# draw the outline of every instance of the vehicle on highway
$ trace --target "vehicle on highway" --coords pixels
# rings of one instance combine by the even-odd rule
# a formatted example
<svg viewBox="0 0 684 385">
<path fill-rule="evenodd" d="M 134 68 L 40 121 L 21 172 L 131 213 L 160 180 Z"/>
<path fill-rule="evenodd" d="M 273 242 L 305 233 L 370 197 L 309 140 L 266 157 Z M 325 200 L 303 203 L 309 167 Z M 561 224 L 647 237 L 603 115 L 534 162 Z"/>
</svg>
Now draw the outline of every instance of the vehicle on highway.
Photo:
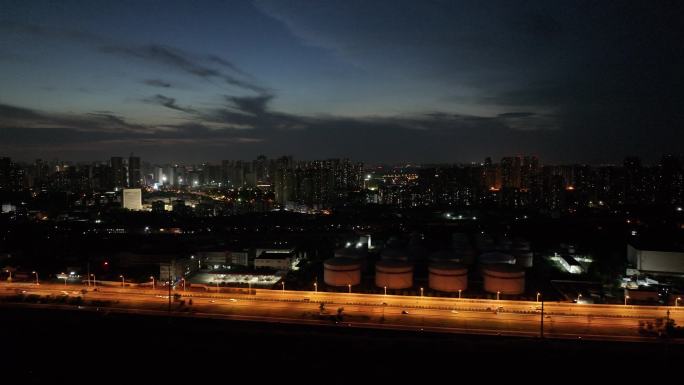
<svg viewBox="0 0 684 385">
<path fill-rule="evenodd" d="M 409 312 L 405 310 L 402 310 L 401 314 L 405 314 L 405 315 L 409 314 Z"/>
<path fill-rule="evenodd" d="M 303 298 L 303 301 L 306 302 L 310 302 L 310 298 Z"/>
<path fill-rule="evenodd" d="M 228 300 L 231 302 L 237 302 L 237 299 L 231 298 Z"/>
<path fill-rule="evenodd" d="M 451 313 L 458 314 L 459 312 L 455 310 L 451 310 Z"/>
<path fill-rule="evenodd" d="M 209 300 L 210 303 L 214 303 L 217 301 L 213 300 Z"/>
</svg>

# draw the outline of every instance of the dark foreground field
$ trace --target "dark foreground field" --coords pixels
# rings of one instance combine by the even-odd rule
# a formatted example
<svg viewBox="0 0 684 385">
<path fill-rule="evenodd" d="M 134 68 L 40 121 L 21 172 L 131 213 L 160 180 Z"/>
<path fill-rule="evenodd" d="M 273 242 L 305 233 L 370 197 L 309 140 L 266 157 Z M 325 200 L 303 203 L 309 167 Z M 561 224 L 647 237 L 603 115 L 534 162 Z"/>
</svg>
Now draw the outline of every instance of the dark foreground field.
<svg viewBox="0 0 684 385">
<path fill-rule="evenodd" d="M 613 343 L 582 341 L 544 341 L 506 337 L 462 336 L 404 332 L 350 329 L 338 326 L 310 327 L 217 320 L 124 315 L 71 311 L 0 308 L 0 352 L 0 383 L 14 384 L 41 383 L 61 384 L 78 383 L 92 384 L 117 382 L 122 384 L 157 383 L 220 384 L 242 383 L 313 384 L 364 384 L 371 380 L 392 380 L 397 383 L 426 383 L 439 380 L 455 383 L 475 378 L 484 382 L 522 380 L 526 382 L 563 383 L 574 377 L 588 381 L 599 378 L 676 378 L 684 361 L 683 346 L 665 343 Z"/>
</svg>

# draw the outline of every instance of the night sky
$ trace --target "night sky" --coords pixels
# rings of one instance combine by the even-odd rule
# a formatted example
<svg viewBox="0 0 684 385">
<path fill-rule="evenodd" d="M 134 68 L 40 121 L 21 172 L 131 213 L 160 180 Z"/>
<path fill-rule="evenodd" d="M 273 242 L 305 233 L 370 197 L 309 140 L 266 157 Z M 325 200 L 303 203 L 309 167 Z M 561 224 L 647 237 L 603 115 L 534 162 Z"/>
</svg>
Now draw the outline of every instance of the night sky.
<svg viewBox="0 0 684 385">
<path fill-rule="evenodd" d="M 638 155 L 652 162 L 665 153 L 683 153 L 684 124 L 684 1 L 351 1 L 168 1 L 74 1 L 0 0 L 0 154 L 27 161 L 35 159 L 96 160 L 133 153 L 150 162 L 196 162 L 287 155 L 300 159 L 348 157 L 369 162 L 467 162 L 516 154 L 534 154 L 546 162 L 620 162 L 625 155 Z"/>
</svg>

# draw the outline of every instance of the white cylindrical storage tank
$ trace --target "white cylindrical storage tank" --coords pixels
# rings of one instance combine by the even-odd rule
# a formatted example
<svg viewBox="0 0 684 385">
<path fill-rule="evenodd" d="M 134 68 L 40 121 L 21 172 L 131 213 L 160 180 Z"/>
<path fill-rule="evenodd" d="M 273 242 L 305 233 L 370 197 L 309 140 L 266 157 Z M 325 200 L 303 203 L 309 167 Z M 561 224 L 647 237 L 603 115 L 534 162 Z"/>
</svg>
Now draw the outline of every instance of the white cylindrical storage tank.
<svg viewBox="0 0 684 385">
<path fill-rule="evenodd" d="M 393 260 L 408 261 L 409 257 L 408 253 L 402 249 L 392 248 L 387 248 L 381 251 L 381 260 Z"/>
<path fill-rule="evenodd" d="M 506 253 L 496 252 L 488 252 L 480 255 L 478 259 L 479 263 L 483 265 L 494 264 L 515 264 L 516 258 L 511 255 Z"/>
<path fill-rule="evenodd" d="M 522 238 L 515 238 L 513 244 L 513 249 L 516 250 L 527 251 L 531 250 L 531 247 L 530 242 Z"/>
<path fill-rule="evenodd" d="M 440 263 L 434 263 L 429 266 L 429 286 L 431 289 L 445 292 L 456 292 L 468 289 L 467 288 L 468 268 L 460 264 L 451 262 L 442 262 Z"/>
<path fill-rule="evenodd" d="M 452 247 L 457 248 L 470 247 L 470 242 L 466 233 L 458 233 L 458 232 L 452 234 Z"/>
<path fill-rule="evenodd" d="M 363 272 L 367 271 L 367 257 L 368 253 L 366 248 L 359 248 L 352 247 L 348 248 L 343 248 L 335 250 L 334 255 L 335 258 L 347 258 L 352 259 L 358 261 L 361 265 L 361 271 Z"/>
<path fill-rule="evenodd" d="M 514 251 L 515 260 L 517 265 L 522 267 L 525 268 L 529 268 L 533 266 L 533 253 L 529 251 Z"/>
<path fill-rule="evenodd" d="M 462 258 L 454 252 L 446 250 L 440 250 L 430 254 L 429 259 L 430 263 L 453 262 L 463 262 Z"/>
<path fill-rule="evenodd" d="M 509 264 L 490 264 L 492 265 L 487 265 L 482 268 L 482 273 L 484 281 L 484 290 L 491 293 L 511 294 L 515 295 L 524 293 L 525 287 L 525 272 L 521 267 Z"/>
<path fill-rule="evenodd" d="M 478 233 L 476 237 L 476 245 L 479 250 L 484 252 L 489 251 L 491 251 L 495 249 L 495 244 L 494 240 L 490 235 L 481 233 Z"/>
<path fill-rule="evenodd" d="M 382 260 L 376 263 L 376 269 L 375 282 L 377 287 L 392 289 L 403 289 L 413 287 L 413 266 L 409 263 L 397 260 Z"/>
<path fill-rule="evenodd" d="M 361 281 L 361 262 L 351 258 L 339 257 L 341 258 L 333 258 L 329 259 L 324 262 L 324 282 L 328 285 L 335 286 L 359 285 Z"/>
<path fill-rule="evenodd" d="M 504 235 L 499 237 L 497 244 L 497 248 L 500 250 L 509 251 L 513 246 L 513 242 L 510 238 L 510 237 Z"/>
<path fill-rule="evenodd" d="M 456 249 L 454 249 L 454 252 L 457 257 L 462 263 L 467 264 L 473 264 L 475 261 L 475 256 L 476 254 L 474 249 L 469 247 L 468 248 Z"/>
</svg>

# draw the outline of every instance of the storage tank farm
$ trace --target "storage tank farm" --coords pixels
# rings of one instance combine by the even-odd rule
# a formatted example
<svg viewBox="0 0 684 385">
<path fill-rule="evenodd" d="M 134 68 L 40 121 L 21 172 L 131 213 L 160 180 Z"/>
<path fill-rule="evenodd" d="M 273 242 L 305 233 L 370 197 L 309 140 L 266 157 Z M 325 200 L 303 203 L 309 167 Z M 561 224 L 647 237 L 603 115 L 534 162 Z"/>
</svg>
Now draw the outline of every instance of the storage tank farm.
<svg viewBox="0 0 684 385">
<path fill-rule="evenodd" d="M 475 256 L 476 254 L 467 235 L 463 233 L 453 233 L 452 236 L 452 248 L 455 255 L 459 258 L 460 262 L 469 265 L 473 264 L 475 261 Z"/>
<path fill-rule="evenodd" d="M 328 285 L 338 287 L 351 285 L 353 286 L 361 284 L 361 261 L 357 259 L 346 257 L 338 257 L 336 258 L 331 258 L 325 261 L 324 262 L 324 282 Z"/>
<path fill-rule="evenodd" d="M 334 255 L 335 258 L 347 258 L 357 260 L 360 264 L 362 273 L 368 271 L 368 250 L 365 246 L 357 247 L 357 245 L 352 245 L 346 247 L 335 250 Z"/>
<path fill-rule="evenodd" d="M 517 265 L 526 268 L 531 268 L 533 265 L 533 254 L 531 250 L 530 242 L 520 238 L 516 238 L 513 243 L 511 254 L 515 257 Z"/>
<path fill-rule="evenodd" d="M 468 285 L 468 271 L 467 267 L 457 262 L 449 261 L 443 261 L 439 262 L 433 262 L 429 265 L 428 270 L 429 287 L 434 290 L 451 293 L 462 291 L 466 290 Z"/>
<path fill-rule="evenodd" d="M 497 293 L 515 295 L 524 293 L 525 287 L 525 272 L 523 268 L 514 264 L 504 263 L 494 263 L 482 266 L 481 270 L 484 282 L 484 290 L 493 294 Z"/>
<path fill-rule="evenodd" d="M 391 289 L 405 289 L 413 286 L 413 265 L 408 261 L 396 259 L 382 259 L 376 263 L 375 270 L 375 283 L 377 287 Z"/>
</svg>

